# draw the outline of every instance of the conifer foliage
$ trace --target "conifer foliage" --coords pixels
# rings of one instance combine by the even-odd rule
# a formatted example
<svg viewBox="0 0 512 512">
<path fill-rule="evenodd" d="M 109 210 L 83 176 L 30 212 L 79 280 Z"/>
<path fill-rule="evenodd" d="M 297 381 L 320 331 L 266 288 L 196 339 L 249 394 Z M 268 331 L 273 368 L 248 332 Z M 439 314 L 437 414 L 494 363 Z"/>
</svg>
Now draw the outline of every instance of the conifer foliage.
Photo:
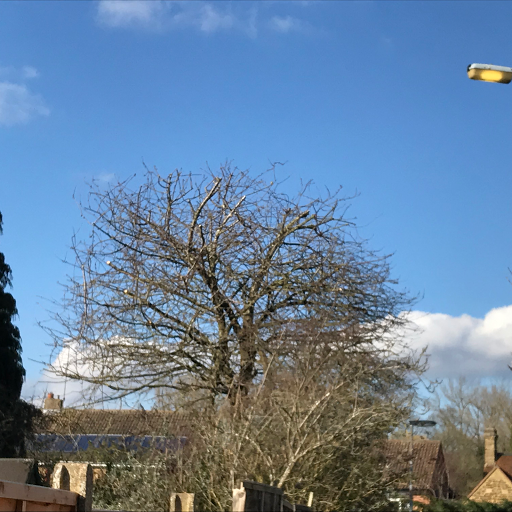
<svg viewBox="0 0 512 512">
<path fill-rule="evenodd" d="M 12 320 L 17 313 L 16 302 L 13 296 L 6 291 L 6 287 L 11 285 L 11 267 L 6 263 L 4 254 L 0 251 L 0 382 L 1 400 L 5 399 L 12 402 L 17 400 L 20 396 L 22 386 L 25 373 L 22 363 L 21 352 L 22 350 L 20 333 L 17 327 L 13 325 Z M 0 212 L 0 235 L 2 232 L 2 216 Z"/>
<path fill-rule="evenodd" d="M 21 355 L 22 349 L 19 329 L 12 322 L 13 318 L 17 313 L 16 302 L 12 294 L 6 291 L 7 287 L 11 285 L 11 267 L 6 263 L 4 254 L 0 251 L 0 457 L 13 457 L 23 455 L 25 434 L 29 428 L 35 408 L 20 399 L 21 389 L 25 375 Z M 2 231 L 2 216 L 0 212 L 0 235 Z"/>
</svg>

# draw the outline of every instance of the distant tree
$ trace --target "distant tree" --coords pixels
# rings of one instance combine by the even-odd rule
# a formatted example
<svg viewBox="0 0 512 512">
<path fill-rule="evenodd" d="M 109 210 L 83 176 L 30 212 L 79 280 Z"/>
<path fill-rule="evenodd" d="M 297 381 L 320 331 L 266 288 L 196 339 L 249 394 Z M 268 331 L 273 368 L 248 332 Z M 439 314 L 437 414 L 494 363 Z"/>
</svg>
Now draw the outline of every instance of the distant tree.
<svg viewBox="0 0 512 512">
<path fill-rule="evenodd" d="M 36 412 L 35 408 L 20 399 L 21 391 L 25 375 L 21 355 L 22 349 L 19 329 L 12 322 L 13 318 L 17 313 L 16 302 L 13 295 L 6 291 L 6 287 L 11 285 L 11 267 L 6 263 L 4 254 L 0 251 L 0 457 L 11 457 L 23 454 L 25 436 L 30 431 L 32 419 Z M 0 235 L 2 232 L 2 216 L 0 212 Z"/>
</svg>

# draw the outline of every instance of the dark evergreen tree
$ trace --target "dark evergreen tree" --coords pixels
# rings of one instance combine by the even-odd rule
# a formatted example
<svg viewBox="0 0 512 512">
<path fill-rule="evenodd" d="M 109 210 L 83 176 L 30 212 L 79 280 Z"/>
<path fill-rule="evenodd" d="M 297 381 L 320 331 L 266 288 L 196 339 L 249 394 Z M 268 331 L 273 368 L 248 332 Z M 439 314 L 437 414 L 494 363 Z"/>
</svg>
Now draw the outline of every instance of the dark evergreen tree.
<svg viewBox="0 0 512 512">
<path fill-rule="evenodd" d="M 11 267 L 6 263 L 4 254 L 0 251 L 0 457 L 15 457 L 24 455 L 24 443 L 26 435 L 30 432 L 33 418 L 36 412 L 36 408 L 20 399 L 21 391 L 25 375 L 21 355 L 22 349 L 19 329 L 11 322 L 17 313 L 16 302 L 12 294 L 6 291 L 7 287 L 11 285 Z M 2 216 L 0 212 L 0 235 L 2 232 Z"/>
<path fill-rule="evenodd" d="M 6 263 L 4 254 L 0 251 L 0 397 L 10 402 L 15 402 L 20 396 L 25 373 L 22 363 L 21 352 L 22 352 L 20 332 L 17 327 L 13 325 L 12 320 L 17 313 L 16 302 L 14 298 L 10 293 L 6 292 L 6 287 L 11 284 L 11 267 Z M 0 212 L 0 235 L 2 232 L 2 216 Z"/>
</svg>

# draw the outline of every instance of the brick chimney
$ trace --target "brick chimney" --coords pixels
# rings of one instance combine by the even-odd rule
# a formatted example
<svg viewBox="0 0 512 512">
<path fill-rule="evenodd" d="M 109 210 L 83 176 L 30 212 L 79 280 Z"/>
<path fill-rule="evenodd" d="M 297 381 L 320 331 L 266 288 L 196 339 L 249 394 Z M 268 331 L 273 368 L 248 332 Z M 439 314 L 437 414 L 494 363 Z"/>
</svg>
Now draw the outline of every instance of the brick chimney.
<svg viewBox="0 0 512 512">
<path fill-rule="evenodd" d="M 484 475 L 491 471 L 495 467 L 495 463 L 497 458 L 497 438 L 498 438 L 496 429 L 492 427 L 484 429 Z"/>
<path fill-rule="evenodd" d="M 44 401 L 43 408 L 44 410 L 53 411 L 60 411 L 63 407 L 63 401 L 59 396 L 56 398 L 54 397 L 54 393 L 50 392 L 47 396 Z"/>
</svg>

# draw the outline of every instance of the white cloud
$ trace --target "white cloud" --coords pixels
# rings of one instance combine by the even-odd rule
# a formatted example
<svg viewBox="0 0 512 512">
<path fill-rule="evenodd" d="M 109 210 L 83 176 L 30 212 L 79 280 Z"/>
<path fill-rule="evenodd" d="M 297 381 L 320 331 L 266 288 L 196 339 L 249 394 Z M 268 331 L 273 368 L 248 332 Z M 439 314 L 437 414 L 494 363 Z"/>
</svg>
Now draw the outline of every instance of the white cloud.
<svg viewBox="0 0 512 512">
<path fill-rule="evenodd" d="M 273 30 L 284 34 L 292 32 L 300 32 L 305 30 L 305 23 L 298 19 L 288 15 L 289 16 L 274 16 L 270 19 L 269 23 L 269 27 Z"/>
<path fill-rule="evenodd" d="M 22 70 L 23 76 L 23 78 L 30 79 L 39 77 L 39 73 L 37 69 L 35 67 L 31 66 L 23 66 Z"/>
<path fill-rule="evenodd" d="M 199 19 L 200 29 L 205 32 L 211 33 L 221 29 L 229 29 L 234 25 L 235 19 L 231 13 L 222 13 L 216 9 L 211 4 L 207 4 L 202 6 Z"/>
<path fill-rule="evenodd" d="M 8 82 L 0 82 L 0 125 L 9 126 L 26 123 L 36 116 L 48 116 L 50 112 L 44 101 L 40 95 L 32 93 L 24 84 L 19 84 Z"/>
<path fill-rule="evenodd" d="M 97 21 L 102 25 L 117 28 L 132 28 L 136 27 L 148 29 L 166 30 L 191 28 L 207 34 L 232 30 L 244 33 L 248 36 L 254 38 L 258 32 L 258 8 L 254 5 L 247 9 L 244 4 L 230 3 L 222 3 L 199 1 L 191 1 L 171 2 L 163 0 L 100 0 L 97 5 Z M 263 20 L 263 24 L 272 30 L 284 33 L 300 31 L 304 32 L 310 29 L 309 24 L 290 16 L 274 16 L 268 21 Z"/>
<path fill-rule="evenodd" d="M 114 173 L 103 173 L 96 175 L 94 178 L 99 181 L 103 183 L 109 183 L 115 180 L 115 176 L 116 177 Z"/>
<path fill-rule="evenodd" d="M 86 382 L 70 378 L 66 379 L 56 374 L 52 369 L 58 370 L 90 377 L 97 377 L 102 374 L 104 361 L 99 354 L 97 358 L 86 357 L 79 347 L 78 343 L 70 342 L 64 346 L 53 360 L 51 366 L 41 372 L 40 378 L 36 381 L 32 379 L 24 384 L 22 396 L 26 399 L 40 406 L 47 392 L 52 392 L 57 396 L 65 399 L 65 406 L 75 407 L 98 402 L 109 396 L 107 389 L 100 386 L 94 386 Z"/>
<path fill-rule="evenodd" d="M 239 29 L 240 21 L 230 10 L 221 10 L 209 3 L 195 2 L 190 3 L 181 4 L 179 9 L 172 17 L 169 21 L 169 25 L 175 28 L 181 28 L 192 27 L 206 33 L 213 33 L 222 30 L 227 30 L 235 27 Z"/>
<path fill-rule="evenodd" d="M 31 79 L 39 77 L 40 75 L 39 71 L 35 67 L 26 65 L 19 68 L 12 66 L 0 66 L 0 77 L 9 80 L 16 82 L 23 81 L 27 79 Z"/>
<path fill-rule="evenodd" d="M 52 392 L 57 396 L 65 399 L 65 406 L 77 406 L 85 402 L 84 397 L 89 396 L 87 391 L 88 385 L 81 381 L 66 379 L 57 376 L 46 370 L 42 370 L 38 380 L 32 379 L 27 379 L 23 386 L 22 397 L 38 406 L 42 406 L 44 398 L 48 392 Z M 52 362 L 52 365 L 57 368 L 65 368 L 76 359 L 76 353 L 75 346 L 71 344 L 62 349 Z M 80 369 L 83 370 L 83 366 L 78 365 Z"/>
<path fill-rule="evenodd" d="M 7 66 L 0 66 L 0 78 L 4 79 L 0 83 L 0 125 L 9 126 L 26 123 L 36 116 L 48 116 L 50 112 L 41 96 L 30 91 L 24 82 L 27 80 L 36 78 L 40 76 L 39 72 L 35 67 L 26 65 L 21 67 Z"/>
<path fill-rule="evenodd" d="M 121 355 L 113 353 L 109 347 L 112 342 L 118 349 L 123 346 L 130 352 L 138 350 L 138 342 L 124 337 L 114 336 L 108 341 L 100 341 L 96 343 L 84 346 L 75 341 L 67 341 L 47 367 L 41 371 L 40 378 L 35 382 L 33 378 L 23 386 L 23 397 L 28 400 L 39 405 L 47 392 L 52 392 L 57 396 L 65 399 L 66 406 L 75 407 L 93 404 L 106 401 L 119 400 L 118 395 L 109 388 L 108 384 L 114 383 L 129 387 L 134 390 L 134 394 L 123 398 L 123 404 L 129 406 L 143 401 L 149 404 L 153 396 L 151 392 L 137 392 L 137 388 L 145 381 L 145 376 L 131 377 L 126 373 L 133 370 L 131 362 Z M 104 381 L 105 385 L 98 383 L 89 383 L 88 380 Z M 150 350 L 153 354 L 157 346 L 153 345 Z M 147 344 L 140 349 L 143 354 Z M 166 352 L 166 347 L 160 347 L 161 351 Z M 66 379 L 62 375 L 71 376 Z"/>
<path fill-rule="evenodd" d="M 412 348 L 420 350 L 427 345 L 430 356 L 427 377 L 444 379 L 457 377 L 463 375 L 476 378 L 508 378 L 512 377 L 507 365 L 512 361 L 512 305 L 491 309 L 482 319 L 468 315 L 454 316 L 441 313 L 432 314 L 414 310 L 409 317 L 416 329 L 410 330 L 404 341 Z M 63 395 L 66 385 L 66 401 L 69 406 L 87 395 L 86 385 L 76 381 L 65 381 L 48 373 L 37 386 L 37 396 L 43 396 L 46 390 Z M 92 368 L 88 367 L 90 358 L 85 362 L 80 361 L 80 355 L 73 345 L 60 352 L 53 364 L 56 367 L 72 364 L 76 365 L 77 373 L 86 372 L 92 373 L 101 371 L 100 367 Z M 31 394 L 28 384 L 24 395 Z M 105 179 L 110 179 L 110 175 L 105 175 Z"/>
<path fill-rule="evenodd" d="M 160 0 L 148 1 L 150 0 L 101 0 L 98 4 L 97 18 L 99 23 L 105 25 L 113 27 L 127 27 L 140 25 L 148 27 L 152 26 L 157 27 L 160 23 L 160 17 L 166 5 Z"/>
<path fill-rule="evenodd" d="M 194 27 L 205 33 L 211 33 L 221 30 L 226 30 L 238 25 L 238 19 L 227 9 L 222 10 L 210 3 L 198 2 L 179 2 L 173 3 L 160 0 L 101 0 L 98 4 L 98 11 L 97 15 L 99 23 L 111 27 L 124 28 L 137 26 L 152 29 L 190 27 Z"/>
<path fill-rule="evenodd" d="M 487 313 L 483 319 L 464 315 L 457 317 L 439 313 L 431 314 L 416 311 L 412 313 L 410 317 L 419 328 L 418 332 L 409 337 L 410 344 L 418 349 L 428 344 L 428 352 L 430 356 L 430 369 L 428 373 L 431 378 L 445 378 L 463 375 L 478 377 L 498 377 L 511 376 L 507 366 L 512 358 L 512 305 L 494 309 Z"/>
</svg>

